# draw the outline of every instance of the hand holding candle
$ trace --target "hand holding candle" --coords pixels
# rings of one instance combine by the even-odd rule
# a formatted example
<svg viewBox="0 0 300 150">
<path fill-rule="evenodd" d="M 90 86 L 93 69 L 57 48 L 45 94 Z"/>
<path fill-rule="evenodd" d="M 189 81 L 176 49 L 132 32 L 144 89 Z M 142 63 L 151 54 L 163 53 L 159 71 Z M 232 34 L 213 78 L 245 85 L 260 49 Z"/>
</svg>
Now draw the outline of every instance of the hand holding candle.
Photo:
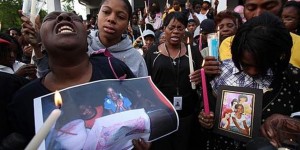
<svg viewBox="0 0 300 150">
<path fill-rule="evenodd" d="M 190 73 L 193 73 L 194 72 L 193 61 L 192 56 L 190 43 L 189 38 L 188 36 L 187 42 L 188 46 L 188 50 L 189 62 Z M 196 89 L 195 83 L 191 83 L 192 89 Z"/>
<path fill-rule="evenodd" d="M 54 124 L 55 124 L 57 119 L 59 118 L 61 114 L 61 110 L 59 109 L 62 103 L 62 99 L 61 96 L 58 91 L 56 91 L 54 97 L 55 95 L 55 104 L 58 108 L 53 110 L 45 122 L 33 138 L 30 142 L 25 149 L 26 150 L 34 150 L 38 149 L 38 148 L 42 142 L 46 137 Z"/>
<path fill-rule="evenodd" d="M 201 68 L 201 69 L 200 73 L 201 72 L 202 88 L 203 97 L 204 111 L 206 115 L 209 115 L 210 112 L 209 107 L 208 96 L 207 92 L 206 79 L 205 72 L 203 68 Z"/>
</svg>

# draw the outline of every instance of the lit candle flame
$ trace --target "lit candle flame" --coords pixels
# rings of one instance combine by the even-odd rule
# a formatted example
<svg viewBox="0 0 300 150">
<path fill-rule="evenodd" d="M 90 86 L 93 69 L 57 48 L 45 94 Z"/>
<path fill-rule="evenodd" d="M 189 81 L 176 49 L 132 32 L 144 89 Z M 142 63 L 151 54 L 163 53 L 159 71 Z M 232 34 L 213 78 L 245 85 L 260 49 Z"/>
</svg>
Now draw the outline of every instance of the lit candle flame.
<svg viewBox="0 0 300 150">
<path fill-rule="evenodd" d="M 190 42 L 189 37 L 187 37 L 187 44 L 191 43 Z"/>
<path fill-rule="evenodd" d="M 57 91 L 55 91 L 54 98 L 55 103 L 56 107 L 60 108 L 62 105 L 62 98 L 59 92 Z"/>
</svg>

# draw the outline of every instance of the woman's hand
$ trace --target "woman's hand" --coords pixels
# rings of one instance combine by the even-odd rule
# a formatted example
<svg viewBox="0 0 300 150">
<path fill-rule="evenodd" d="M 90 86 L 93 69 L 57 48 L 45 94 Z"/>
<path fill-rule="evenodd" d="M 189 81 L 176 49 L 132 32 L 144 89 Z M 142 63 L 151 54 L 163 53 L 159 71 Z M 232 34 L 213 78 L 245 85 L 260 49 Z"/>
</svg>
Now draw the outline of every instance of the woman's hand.
<svg viewBox="0 0 300 150">
<path fill-rule="evenodd" d="M 32 53 L 33 49 L 31 45 L 28 45 L 24 46 L 23 50 L 23 54 L 28 57 L 31 57 L 32 55 Z"/>
<path fill-rule="evenodd" d="M 279 146 L 279 140 L 278 129 L 286 129 L 290 131 L 300 132 L 300 121 L 291 117 L 279 114 L 273 114 L 265 120 L 264 124 L 261 126 L 260 131 L 261 129 L 261 134 L 269 140 L 271 144 L 277 147 Z"/>
<path fill-rule="evenodd" d="M 200 84 L 201 82 L 201 80 L 200 69 L 199 69 L 195 71 L 189 75 L 190 81 L 196 85 Z"/>
<path fill-rule="evenodd" d="M 31 64 L 28 64 L 24 65 L 18 69 L 15 73 L 15 74 L 23 77 L 27 77 L 27 76 L 31 78 L 32 79 L 36 78 L 36 74 L 37 70 L 36 71 L 36 66 Z"/>
<path fill-rule="evenodd" d="M 40 21 L 38 16 L 35 21 L 35 23 L 34 21 L 35 27 L 28 17 L 23 15 L 22 12 L 22 10 L 19 10 L 19 14 L 22 22 L 22 31 L 21 29 L 22 35 L 23 35 L 25 40 L 34 47 L 40 46 L 38 44 L 40 43 L 38 37 L 38 33 L 40 26 Z"/>
<path fill-rule="evenodd" d="M 211 114 L 205 114 L 204 111 L 201 111 L 198 116 L 199 122 L 201 125 L 202 126 L 205 128 L 210 129 L 213 127 L 214 123 L 214 113 L 212 112 L 209 113 Z"/>
<path fill-rule="evenodd" d="M 204 60 L 203 68 L 204 68 L 206 74 L 209 75 L 219 75 L 221 72 L 221 70 L 219 66 L 220 66 L 220 62 L 218 61 L 217 60 L 215 57 L 211 56 L 206 56 Z"/>
</svg>

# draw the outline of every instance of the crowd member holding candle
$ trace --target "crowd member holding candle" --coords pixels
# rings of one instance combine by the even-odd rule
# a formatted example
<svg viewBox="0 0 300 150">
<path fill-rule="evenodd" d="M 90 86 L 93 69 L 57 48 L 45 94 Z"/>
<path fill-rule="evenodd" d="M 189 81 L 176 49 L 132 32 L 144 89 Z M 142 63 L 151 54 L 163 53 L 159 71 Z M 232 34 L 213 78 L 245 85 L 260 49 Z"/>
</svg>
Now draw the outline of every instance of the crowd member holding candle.
<svg viewBox="0 0 300 150">
<path fill-rule="evenodd" d="M 300 95 L 299 91 L 300 73 L 299 69 L 289 64 L 291 53 L 292 39 L 288 31 L 284 26 L 280 19 L 272 14 L 265 12 L 259 16 L 255 17 L 243 24 L 237 32 L 232 43 L 232 59 L 224 60 L 220 66 L 222 72 L 220 75 L 215 77 L 211 83 L 213 89 L 213 93 L 217 94 L 218 87 L 222 85 L 227 85 L 239 87 L 247 87 L 251 88 L 262 89 L 264 92 L 262 104 L 262 123 L 268 117 L 275 113 L 287 115 L 300 110 Z M 209 147 L 214 148 L 243 149 L 243 143 L 217 135 L 209 139 Z M 199 114 L 200 123 L 214 120 L 210 118 L 202 113 Z M 271 52 L 274 57 L 268 57 Z M 210 99 L 210 102 L 215 100 Z"/>
<path fill-rule="evenodd" d="M 89 57 L 86 52 L 87 48 L 87 33 L 80 17 L 73 13 L 56 12 L 52 12 L 45 17 L 40 30 L 42 43 L 48 53 L 49 65 L 50 70 L 46 75 L 29 83 L 15 94 L 12 102 L 9 106 L 9 117 L 15 132 L 20 133 L 25 136 L 28 141 L 32 138 L 35 132 L 34 121 L 34 116 L 33 99 L 46 94 L 72 86 L 92 81 L 104 79 L 127 78 L 132 78 L 134 75 L 125 63 L 113 57 L 108 58 L 102 53 L 98 54 L 94 54 Z M 29 22 L 23 22 L 23 28 L 24 34 L 32 32 L 30 27 Z M 146 144 L 142 145 L 143 141 L 137 141 L 134 142 L 135 146 L 147 146 Z M 125 3 L 120 3 L 122 7 L 126 7 Z M 129 17 L 124 12 L 125 20 Z M 61 109 L 65 109 L 63 105 Z"/>
<path fill-rule="evenodd" d="M 194 117 L 195 111 L 199 106 L 200 108 L 199 99 L 195 89 L 194 91 L 191 86 L 191 82 L 197 85 L 200 83 L 200 67 L 202 62 L 202 58 L 197 48 L 198 47 L 191 46 L 192 58 L 193 65 L 195 72 L 190 73 L 188 50 L 187 46 L 181 39 L 184 35 L 188 20 L 184 14 L 180 12 L 172 12 L 166 16 L 164 23 L 165 42 L 159 45 L 151 46 L 145 57 L 146 62 L 149 74 L 152 78 L 153 81 L 160 90 L 169 100 L 174 106 L 176 108 L 179 115 L 179 130 L 171 135 L 164 137 L 153 143 L 151 147 L 154 149 L 188 149 L 189 145 L 188 143 L 191 137 L 191 132 L 192 124 Z"/>
</svg>

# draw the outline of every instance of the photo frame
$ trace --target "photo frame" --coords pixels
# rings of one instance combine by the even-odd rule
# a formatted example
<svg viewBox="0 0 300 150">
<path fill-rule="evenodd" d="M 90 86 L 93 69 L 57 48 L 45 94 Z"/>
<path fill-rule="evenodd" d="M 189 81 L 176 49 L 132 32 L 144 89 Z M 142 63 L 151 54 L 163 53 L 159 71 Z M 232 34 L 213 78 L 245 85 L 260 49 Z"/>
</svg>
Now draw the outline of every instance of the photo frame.
<svg viewBox="0 0 300 150">
<path fill-rule="evenodd" d="M 214 131 L 219 134 L 232 138 L 238 141 L 246 142 L 255 137 L 259 136 L 259 130 L 261 123 L 262 103 L 263 95 L 263 91 L 260 89 L 247 88 L 243 87 L 225 86 L 221 86 L 218 91 L 218 94 L 215 114 L 216 118 L 216 124 L 214 128 Z"/>
</svg>

